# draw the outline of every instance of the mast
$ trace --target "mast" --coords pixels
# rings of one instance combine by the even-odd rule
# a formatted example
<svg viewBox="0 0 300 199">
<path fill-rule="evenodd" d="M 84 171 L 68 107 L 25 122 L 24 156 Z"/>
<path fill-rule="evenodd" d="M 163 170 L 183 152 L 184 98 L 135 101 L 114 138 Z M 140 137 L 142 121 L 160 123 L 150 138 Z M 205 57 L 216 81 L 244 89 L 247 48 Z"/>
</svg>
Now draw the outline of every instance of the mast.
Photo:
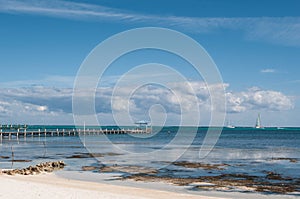
<svg viewBox="0 0 300 199">
<path fill-rule="evenodd" d="M 85 121 L 84 122 L 84 134 L 86 129 Z"/>
</svg>

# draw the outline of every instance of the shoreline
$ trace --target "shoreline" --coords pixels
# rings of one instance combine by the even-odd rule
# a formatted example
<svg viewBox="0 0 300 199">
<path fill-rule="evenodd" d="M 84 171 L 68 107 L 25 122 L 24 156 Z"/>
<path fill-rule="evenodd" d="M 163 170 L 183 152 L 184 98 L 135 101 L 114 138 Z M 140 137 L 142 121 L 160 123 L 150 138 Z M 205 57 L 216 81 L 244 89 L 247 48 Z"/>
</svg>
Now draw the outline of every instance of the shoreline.
<svg viewBox="0 0 300 199">
<path fill-rule="evenodd" d="M 24 199 L 29 198 L 78 198 L 122 198 L 127 199 L 152 198 L 163 199 L 167 198 L 182 199 L 187 198 L 194 199 L 223 199 L 220 197 L 213 197 L 166 191 L 142 188 L 114 185 L 106 184 L 104 183 L 92 182 L 62 178 L 53 173 L 44 173 L 39 175 L 26 176 L 18 175 L 12 176 L 4 175 L 0 175 L 0 197 L 7 198 L 20 198 Z"/>
<path fill-rule="evenodd" d="M 24 199 L 39 198 L 52 199 L 59 198 L 98 198 L 113 199 L 117 198 L 124 199 L 181 199 L 221 199 L 236 198 L 255 199 L 259 198 L 266 199 L 272 198 L 273 199 L 285 198 L 290 199 L 295 198 L 299 198 L 298 196 L 286 195 L 271 195 L 255 193 L 225 192 L 218 191 L 191 193 L 186 193 L 169 190 L 164 189 L 163 184 L 161 189 L 147 187 L 147 183 L 140 186 L 134 186 L 129 183 L 125 185 L 119 184 L 110 184 L 103 182 L 98 182 L 74 179 L 71 177 L 57 175 L 55 171 L 54 173 L 42 173 L 38 175 L 31 175 L 27 176 L 23 175 L 15 175 L 13 176 L 0 174 L 0 198 L 20 198 Z"/>
</svg>

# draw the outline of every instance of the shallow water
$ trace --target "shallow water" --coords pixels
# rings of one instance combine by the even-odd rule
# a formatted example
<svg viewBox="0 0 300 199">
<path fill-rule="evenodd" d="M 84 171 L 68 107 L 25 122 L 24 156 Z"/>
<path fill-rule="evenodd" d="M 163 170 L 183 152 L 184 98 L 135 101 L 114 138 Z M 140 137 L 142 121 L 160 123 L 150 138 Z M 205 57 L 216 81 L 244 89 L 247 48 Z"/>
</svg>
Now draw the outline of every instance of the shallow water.
<svg viewBox="0 0 300 199">
<path fill-rule="evenodd" d="M 215 176 L 223 174 L 231 174 L 235 173 L 248 175 L 265 176 L 267 172 L 274 172 L 283 177 L 296 179 L 300 179 L 300 130 L 296 128 L 275 129 L 277 128 L 258 129 L 248 128 L 223 129 L 220 138 L 211 152 L 204 158 L 199 158 L 199 151 L 207 132 L 207 128 L 201 128 L 183 127 L 180 133 L 177 132 L 178 127 L 165 127 L 161 131 L 148 135 L 102 135 L 38 137 L 3 138 L 1 141 L 0 168 L 20 168 L 46 161 L 63 160 L 67 165 L 64 171 L 77 171 L 82 172 L 82 166 L 97 166 L 135 166 L 158 169 L 158 176 L 168 176 L 184 178 L 190 178 L 202 176 Z M 207 164 L 227 164 L 219 169 L 214 169 L 192 168 L 182 166 L 174 165 L 173 161 L 180 162 L 187 162 Z M 85 172 L 92 174 L 102 175 L 97 171 L 94 170 Z M 119 176 L 127 172 L 113 172 L 113 174 Z M 46 128 L 63 128 L 55 126 L 48 127 Z M 62 127 L 66 129 L 74 127 Z M 95 157 L 89 155 L 91 152 Z"/>
</svg>

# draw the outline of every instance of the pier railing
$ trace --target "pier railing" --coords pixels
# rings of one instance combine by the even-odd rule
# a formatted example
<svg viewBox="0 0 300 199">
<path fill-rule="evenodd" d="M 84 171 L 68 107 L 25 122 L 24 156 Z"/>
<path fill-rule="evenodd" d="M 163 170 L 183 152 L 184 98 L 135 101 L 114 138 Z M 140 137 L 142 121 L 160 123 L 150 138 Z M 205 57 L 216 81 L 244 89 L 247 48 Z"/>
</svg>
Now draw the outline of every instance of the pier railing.
<svg viewBox="0 0 300 199">
<path fill-rule="evenodd" d="M 71 136 L 90 135 L 111 134 L 138 134 L 151 133 L 151 131 L 142 129 L 60 129 L 52 130 L 54 129 L 49 130 L 45 129 L 32 130 L 28 130 L 24 129 L 25 130 L 19 130 L 19 129 L 15 131 L 0 131 L 0 140 L 4 137 L 18 137 L 39 136 Z"/>
</svg>

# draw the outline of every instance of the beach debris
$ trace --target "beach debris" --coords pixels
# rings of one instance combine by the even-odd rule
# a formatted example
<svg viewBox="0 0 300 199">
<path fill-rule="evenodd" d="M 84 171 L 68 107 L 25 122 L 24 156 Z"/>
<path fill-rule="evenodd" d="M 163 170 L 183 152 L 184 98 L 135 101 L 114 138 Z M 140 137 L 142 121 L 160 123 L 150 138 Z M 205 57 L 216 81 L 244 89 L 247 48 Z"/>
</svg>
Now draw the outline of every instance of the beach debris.
<svg viewBox="0 0 300 199">
<path fill-rule="evenodd" d="M 41 173 L 48 172 L 52 172 L 56 170 L 62 169 L 67 165 L 62 161 L 58 161 L 54 162 L 47 162 L 38 164 L 34 166 L 30 166 L 26 168 L 20 169 L 2 170 L 2 174 L 13 175 L 19 174 L 20 175 L 35 175 Z"/>
</svg>

